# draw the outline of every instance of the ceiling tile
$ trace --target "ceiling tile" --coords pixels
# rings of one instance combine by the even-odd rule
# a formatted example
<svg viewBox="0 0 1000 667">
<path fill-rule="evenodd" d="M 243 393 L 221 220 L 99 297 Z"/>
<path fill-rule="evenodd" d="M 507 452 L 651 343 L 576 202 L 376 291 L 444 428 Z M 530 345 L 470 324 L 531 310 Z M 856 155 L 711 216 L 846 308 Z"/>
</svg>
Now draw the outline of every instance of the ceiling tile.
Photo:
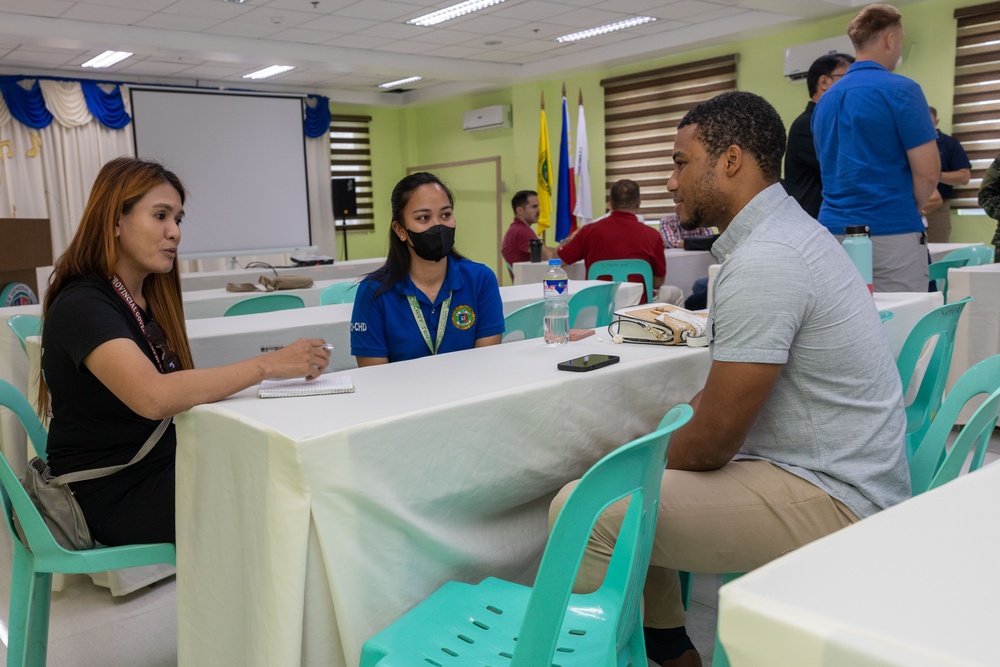
<svg viewBox="0 0 1000 667">
<path fill-rule="evenodd" d="M 282 30 L 270 36 L 271 39 L 283 41 L 307 44 L 321 44 L 327 42 L 333 36 L 331 33 L 311 30 L 305 30 L 296 28 Z"/>
<path fill-rule="evenodd" d="M 217 19 L 221 21 L 230 19 L 253 10 L 253 5 L 240 4 L 231 2 L 224 2 L 217 0 L 178 0 L 162 11 L 166 13 Z"/>
<path fill-rule="evenodd" d="M 498 17 L 525 21 L 535 21 L 565 14 L 569 8 L 565 5 L 545 0 L 533 0 L 533 1 L 507 7 L 503 4 L 489 15 Z"/>
<path fill-rule="evenodd" d="M 355 34 L 339 36 L 326 42 L 327 45 L 345 48 L 367 49 L 376 50 L 393 40 L 379 38 L 367 37 Z"/>
<path fill-rule="evenodd" d="M 494 34 L 500 32 L 509 31 L 526 26 L 529 22 L 504 18 L 496 17 L 489 15 L 466 17 L 459 23 L 455 25 L 462 30 L 484 34 Z"/>
<path fill-rule="evenodd" d="M 428 55 L 453 58 L 466 58 L 474 54 L 481 52 L 481 49 L 472 48 L 461 46 L 445 46 L 429 52 Z"/>
<path fill-rule="evenodd" d="M 258 8 L 230 20 L 235 24 L 244 24 L 275 25 L 283 29 L 296 27 L 315 18 L 315 15 L 304 12 L 266 8 Z"/>
<path fill-rule="evenodd" d="M 77 7 L 84 4 L 93 5 L 99 5 L 149 11 L 154 12 L 159 11 L 173 4 L 177 0 L 86 0 L 83 2 L 77 2 Z"/>
<path fill-rule="evenodd" d="M 86 5 L 79 3 L 62 14 L 61 18 L 125 25 L 133 25 L 153 14 L 149 11 L 97 5 Z"/>
<path fill-rule="evenodd" d="M 426 36 L 426 28 L 422 28 L 417 26 L 408 25 L 404 23 L 386 22 L 361 30 L 358 34 L 395 40 L 405 40 L 413 38 Z"/>
<path fill-rule="evenodd" d="M 68 64 L 73 65 L 75 60 L 80 57 L 80 51 L 71 51 L 60 49 L 32 50 L 21 47 L 12 51 L 4 59 L 5 64 L 19 64 L 53 66 Z"/>
<path fill-rule="evenodd" d="M 451 29 L 427 28 L 423 28 L 416 36 L 408 38 L 414 41 L 424 41 L 440 45 L 451 45 L 463 43 L 475 39 L 482 39 L 481 34 Z"/>
<path fill-rule="evenodd" d="M 204 64 L 191 67 L 183 71 L 185 76 L 204 79 L 220 79 L 242 75 L 245 71 L 245 67 L 241 65 L 226 65 L 211 63 L 213 64 Z"/>
<path fill-rule="evenodd" d="M 175 30 L 191 32 L 202 32 L 215 25 L 220 24 L 219 20 L 215 18 L 187 16 L 175 14 L 167 14 L 160 12 L 140 21 L 138 25 L 145 27 L 167 30 Z"/>
<path fill-rule="evenodd" d="M 626 12 L 611 12 L 589 8 L 585 8 L 569 12 L 560 17 L 559 23 L 581 29 L 596 27 L 627 19 L 635 16 Z"/>
<path fill-rule="evenodd" d="M 270 1 L 255 3 L 265 6 L 270 9 L 286 9 L 305 12 L 315 14 L 328 14 L 353 4 L 358 0 L 320 0 L 314 8 L 309 0 L 268 0 Z"/>
<path fill-rule="evenodd" d="M 377 25 L 377 21 L 356 18 L 352 18 L 338 15 L 330 15 L 316 18 L 298 26 L 300 28 L 312 30 L 327 31 L 338 33 L 355 33 L 370 27 Z"/>
<path fill-rule="evenodd" d="M 0 12 L 9 12 L 19 14 L 25 14 L 37 16 L 57 17 L 72 7 L 75 3 L 69 0 L 0 0 Z"/>
<path fill-rule="evenodd" d="M 174 63 L 145 60 L 132 64 L 127 64 L 128 61 L 124 61 L 121 68 L 111 68 L 112 70 L 129 74 L 137 75 L 156 76 L 178 74 L 187 70 L 190 66 L 183 63 Z"/>
<path fill-rule="evenodd" d="M 336 15 L 384 21 L 395 20 L 403 17 L 410 18 L 421 11 L 411 5 L 387 0 L 364 0 L 336 11 Z"/>
<path fill-rule="evenodd" d="M 224 21 L 205 31 L 206 33 L 249 38 L 264 38 L 283 30 L 282 26 L 260 24 L 238 23 L 234 21 Z"/>
<path fill-rule="evenodd" d="M 378 49 L 380 50 L 395 53 L 402 53 L 415 54 L 428 52 L 437 48 L 435 45 L 424 42 L 411 42 L 403 40 L 389 42 Z"/>
</svg>

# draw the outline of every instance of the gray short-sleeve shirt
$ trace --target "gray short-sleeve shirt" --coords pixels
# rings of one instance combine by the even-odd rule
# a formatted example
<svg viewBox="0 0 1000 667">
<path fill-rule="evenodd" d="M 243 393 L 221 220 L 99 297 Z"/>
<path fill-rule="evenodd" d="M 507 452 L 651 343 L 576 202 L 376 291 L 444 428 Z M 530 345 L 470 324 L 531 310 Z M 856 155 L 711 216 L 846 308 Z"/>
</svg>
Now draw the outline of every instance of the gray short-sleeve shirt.
<svg viewBox="0 0 1000 667">
<path fill-rule="evenodd" d="M 848 506 L 860 518 L 910 497 L 909 473 L 905 457 L 905 419 L 900 378 L 873 299 L 849 258 L 831 233 L 807 215 L 777 183 L 761 192 L 739 213 L 711 250 L 722 263 L 715 284 L 709 326 L 712 361 L 784 364 L 777 383 L 735 459 L 764 459 L 810 482 Z"/>
</svg>

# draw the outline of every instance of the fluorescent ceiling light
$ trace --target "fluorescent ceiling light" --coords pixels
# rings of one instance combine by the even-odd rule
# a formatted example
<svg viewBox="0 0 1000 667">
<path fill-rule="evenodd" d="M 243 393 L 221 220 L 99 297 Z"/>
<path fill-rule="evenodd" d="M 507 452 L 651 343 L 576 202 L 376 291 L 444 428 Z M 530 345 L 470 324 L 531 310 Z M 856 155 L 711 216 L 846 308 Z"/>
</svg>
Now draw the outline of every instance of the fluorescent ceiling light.
<svg viewBox="0 0 1000 667">
<path fill-rule="evenodd" d="M 423 26 L 431 26 L 504 2 L 504 0 L 468 0 L 443 9 L 407 21 L 408 24 Z"/>
<path fill-rule="evenodd" d="M 562 42 L 571 42 L 605 34 L 616 31 L 630 28 L 647 23 L 655 21 L 657 18 L 646 16 L 640 16 L 629 19 L 613 23 L 558 37 L 555 41 Z"/>
<path fill-rule="evenodd" d="M 82 64 L 82 67 L 99 68 L 106 68 L 132 56 L 133 52 L 115 51 L 108 50 Z"/>
<path fill-rule="evenodd" d="M 277 65 L 273 65 L 262 69 L 242 76 L 243 78 L 257 80 L 267 78 L 295 69 L 295 66 Z"/>
<path fill-rule="evenodd" d="M 422 77 L 418 76 L 414 76 L 406 78 L 377 85 L 380 88 L 392 88 L 400 86 L 422 80 Z"/>
</svg>

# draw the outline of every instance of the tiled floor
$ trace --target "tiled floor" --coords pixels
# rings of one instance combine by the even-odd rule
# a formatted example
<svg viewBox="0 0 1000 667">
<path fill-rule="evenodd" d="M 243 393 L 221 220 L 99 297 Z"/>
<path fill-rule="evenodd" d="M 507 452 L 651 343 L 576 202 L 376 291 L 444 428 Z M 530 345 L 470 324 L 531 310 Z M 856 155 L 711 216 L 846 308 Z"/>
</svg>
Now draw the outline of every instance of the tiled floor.
<svg viewBox="0 0 1000 667">
<path fill-rule="evenodd" d="M 53 594 L 49 639 L 48 667 L 167 667 L 176 665 L 176 643 L 175 582 L 173 578 L 128 596 L 113 598 L 107 590 L 93 585 L 88 577 L 69 576 L 63 591 Z M 695 576 L 687 627 L 692 640 L 701 652 L 705 664 L 710 666 L 716 625 L 717 591 L 721 577 L 709 575 Z M 6 624 L 10 587 L 10 536 L 6 530 L 0 530 L 0 635 L 0 659 L 6 660 L 7 628 Z M 986 463 L 1000 459 L 1000 430 L 992 436 Z"/>
</svg>

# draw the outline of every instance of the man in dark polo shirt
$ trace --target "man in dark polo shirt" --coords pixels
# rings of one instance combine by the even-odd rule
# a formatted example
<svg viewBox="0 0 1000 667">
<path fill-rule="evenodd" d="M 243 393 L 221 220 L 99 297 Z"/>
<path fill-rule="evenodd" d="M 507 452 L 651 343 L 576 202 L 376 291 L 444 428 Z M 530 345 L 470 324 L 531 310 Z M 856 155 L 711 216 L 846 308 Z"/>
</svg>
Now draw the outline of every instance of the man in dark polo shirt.
<svg viewBox="0 0 1000 667">
<path fill-rule="evenodd" d="M 951 227 L 950 201 L 954 195 L 954 187 L 968 184 L 971 178 L 971 164 L 962 146 L 955 138 L 940 131 L 937 127 L 939 122 L 936 109 L 929 106 L 930 115 L 936 130 L 937 138 L 936 142 L 941 163 L 941 172 L 937 190 L 942 199 L 942 205 L 926 215 L 928 225 L 927 240 L 931 243 L 948 243 L 950 235 Z"/>
<path fill-rule="evenodd" d="M 785 156 L 783 185 L 787 191 L 812 218 L 818 219 L 822 198 L 822 185 L 819 162 L 816 153 L 812 131 L 810 126 L 813 112 L 822 95 L 842 77 L 846 74 L 848 68 L 856 59 L 852 56 L 840 52 L 822 56 L 813 62 L 807 73 L 807 86 L 810 99 L 804 112 L 793 121 L 788 134 L 787 151 Z"/>
</svg>

